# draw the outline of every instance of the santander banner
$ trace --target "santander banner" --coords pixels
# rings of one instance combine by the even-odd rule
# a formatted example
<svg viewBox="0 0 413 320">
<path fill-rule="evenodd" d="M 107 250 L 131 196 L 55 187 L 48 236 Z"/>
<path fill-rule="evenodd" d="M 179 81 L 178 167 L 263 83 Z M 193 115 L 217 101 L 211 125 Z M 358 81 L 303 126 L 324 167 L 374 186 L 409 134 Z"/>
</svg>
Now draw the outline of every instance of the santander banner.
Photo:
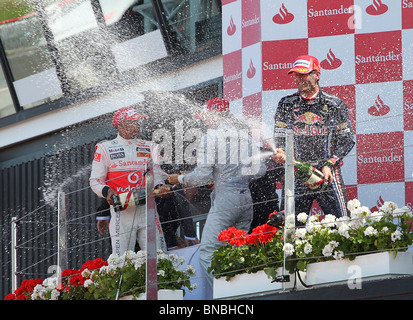
<svg viewBox="0 0 413 320">
<path fill-rule="evenodd" d="M 224 89 L 224 97 L 231 101 L 231 109 L 236 114 L 260 123 L 263 139 L 271 137 L 274 124 L 274 117 L 280 98 L 297 91 L 292 76 L 287 73 L 296 57 L 305 54 L 315 55 L 322 66 L 320 84 L 326 91 L 338 96 L 347 104 L 357 144 L 344 160 L 342 169 L 349 199 L 358 198 L 364 205 L 374 208 L 386 201 L 394 201 L 400 206 L 413 207 L 413 13 L 413 0 L 223 0 L 222 14 Z M 315 202 L 312 213 L 322 213 Z"/>
</svg>

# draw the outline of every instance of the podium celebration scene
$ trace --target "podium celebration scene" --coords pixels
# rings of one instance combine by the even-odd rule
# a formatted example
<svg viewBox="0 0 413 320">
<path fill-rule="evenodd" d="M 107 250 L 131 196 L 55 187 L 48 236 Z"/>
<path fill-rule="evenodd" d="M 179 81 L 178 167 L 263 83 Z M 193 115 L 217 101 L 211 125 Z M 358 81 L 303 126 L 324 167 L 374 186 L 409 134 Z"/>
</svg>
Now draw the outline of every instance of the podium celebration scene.
<svg viewBox="0 0 413 320">
<path fill-rule="evenodd" d="M 283 300 L 413 300 L 413 1 L 403 0 L 6 0 L 0 1 L 0 128 L 1 290 L 2 300 L 127 300 L 145 306 L 157 318 L 162 316 L 197 317 L 208 315 L 258 316 L 262 301 Z"/>
</svg>

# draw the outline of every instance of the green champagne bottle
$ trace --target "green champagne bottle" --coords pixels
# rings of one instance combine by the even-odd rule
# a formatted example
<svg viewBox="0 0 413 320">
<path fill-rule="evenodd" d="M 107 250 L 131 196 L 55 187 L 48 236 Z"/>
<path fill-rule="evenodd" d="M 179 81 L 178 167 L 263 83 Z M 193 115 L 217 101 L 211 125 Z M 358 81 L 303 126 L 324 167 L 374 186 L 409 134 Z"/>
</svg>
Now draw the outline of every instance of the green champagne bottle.
<svg viewBox="0 0 413 320">
<path fill-rule="evenodd" d="M 309 164 L 305 162 L 297 160 L 294 160 L 294 165 L 295 177 L 304 183 L 310 189 L 315 191 L 323 189 L 325 185 L 324 182 L 324 174 Z"/>
</svg>

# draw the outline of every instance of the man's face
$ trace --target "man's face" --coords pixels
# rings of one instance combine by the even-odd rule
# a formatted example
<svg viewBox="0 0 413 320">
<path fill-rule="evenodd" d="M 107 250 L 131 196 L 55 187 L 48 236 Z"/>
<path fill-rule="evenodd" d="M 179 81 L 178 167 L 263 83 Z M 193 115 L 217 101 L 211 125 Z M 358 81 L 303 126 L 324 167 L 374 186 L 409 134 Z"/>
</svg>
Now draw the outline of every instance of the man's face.
<svg viewBox="0 0 413 320">
<path fill-rule="evenodd" d="M 212 111 L 211 113 L 211 111 L 204 114 L 204 115 L 200 117 L 200 120 L 203 121 L 203 122 L 208 129 L 213 129 L 217 127 L 219 125 L 220 121 L 220 117 L 217 113 L 217 112 Z"/>
<path fill-rule="evenodd" d="M 308 74 L 303 74 L 295 72 L 294 71 L 294 75 L 297 87 L 300 93 L 303 94 L 308 95 L 316 92 L 318 85 L 318 81 L 320 78 L 320 72 L 316 71 L 313 71 Z"/>
<path fill-rule="evenodd" d="M 126 120 L 119 123 L 119 124 L 117 128 L 120 135 L 122 137 L 126 139 L 132 139 L 137 138 L 140 132 L 140 122 L 136 120 Z"/>
</svg>

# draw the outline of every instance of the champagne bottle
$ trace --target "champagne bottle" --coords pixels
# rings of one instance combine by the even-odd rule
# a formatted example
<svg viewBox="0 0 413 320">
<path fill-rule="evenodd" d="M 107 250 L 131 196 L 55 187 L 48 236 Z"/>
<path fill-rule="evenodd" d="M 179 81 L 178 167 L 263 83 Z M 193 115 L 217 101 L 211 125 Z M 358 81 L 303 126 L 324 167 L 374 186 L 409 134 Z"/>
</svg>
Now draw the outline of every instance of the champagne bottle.
<svg viewBox="0 0 413 320">
<path fill-rule="evenodd" d="M 112 196 L 113 207 L 114 207 L 115 212 L 119 212 L 136 206 L 146 204 L 146 198 L 143 198 L 139 196 L 138 191 L 134 189 L 134 190 L 116 195 Z"/>
<path fill-rule="evenodd" d="M 315 191 L 320 190 L 324 188 L 324 174 L 309 164 L 305 162 L 297 160 L 294 160 L 294 169 L 296 178 L 303 182 L 310 189 Z"/>
</svg>

